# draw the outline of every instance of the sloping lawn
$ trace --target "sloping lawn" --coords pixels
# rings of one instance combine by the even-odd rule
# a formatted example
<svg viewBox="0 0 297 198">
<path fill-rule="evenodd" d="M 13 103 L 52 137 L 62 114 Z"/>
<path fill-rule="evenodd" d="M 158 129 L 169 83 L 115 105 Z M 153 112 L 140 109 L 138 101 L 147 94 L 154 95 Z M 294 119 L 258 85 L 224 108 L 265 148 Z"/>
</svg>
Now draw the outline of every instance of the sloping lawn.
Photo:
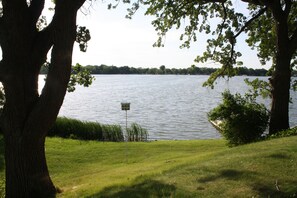
<svg viewBox="0 0 297 198">
<path fill-rule="evenodd" d="M 228 148 L 223 140 L 162 141 L 135 143 L 114 143 L 87 141 L 68 140 L 57 138 L 48 138 L 46 145 L 46 151 L 50 173 L 54 182 L 63 192 L 57 197 L 161 197 L 270 197 L 297 197 L 297 137 L 289 137 L 256 143 L 238 147 Z"/>
</svg>

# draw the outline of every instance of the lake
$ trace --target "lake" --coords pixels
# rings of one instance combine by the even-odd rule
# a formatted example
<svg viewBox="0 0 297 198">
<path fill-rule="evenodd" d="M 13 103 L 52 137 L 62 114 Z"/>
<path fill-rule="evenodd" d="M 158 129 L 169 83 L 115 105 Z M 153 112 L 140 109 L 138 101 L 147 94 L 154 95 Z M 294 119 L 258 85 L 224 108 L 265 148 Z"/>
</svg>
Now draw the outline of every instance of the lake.
<svg viewBox="0 0 297 198">
<path fill-rule="evenodd" d="M 71 93 L 67 93 L 62 107 L 58 116 L 63 116 L 88 121 L 95 121 L 104 124 L 119 124 L 125 128 L 126 118 L 126 112 L 121 110 L 121 102 L 130 102 L 131 108 L 127 113 L 128 117 L 128 125 L 134 122 L 139 124 L 148 130 L 150 139 L 156 140 L 163 139 L 169 140 L 176 139 L 180 140 L 191 139 L 216 139 L 221 137 L 208 121 L 207 117 L 207 113 L 221 102 L 221 93 L 226 89 L 230 89 L 232 93 L 238 92 L 243 94 L 248 88 L 244 82 L 244 78 L 254 79 L 256 77 L 235 77 L 227 81 L 223 79 L 219 80 L 214 89 L 202 87 L 203 82 L 207 80 L 208 76 L 170 75 L 95 75 L 96 79 L 90 87 L 86 88 L 78 86 L 75 92 Z M 290 105 L 290 125 L 297 125 L 296 102 Z M 297 94 L 292 92 L 292 100 L 297 102 Z M 262 100 L 268 107 L 270 100 Z M 43 77 L 40 77 L 40 84 L 43 84 Z M 264 80 L 268 77 L 260 77 Z"/>
</svg>

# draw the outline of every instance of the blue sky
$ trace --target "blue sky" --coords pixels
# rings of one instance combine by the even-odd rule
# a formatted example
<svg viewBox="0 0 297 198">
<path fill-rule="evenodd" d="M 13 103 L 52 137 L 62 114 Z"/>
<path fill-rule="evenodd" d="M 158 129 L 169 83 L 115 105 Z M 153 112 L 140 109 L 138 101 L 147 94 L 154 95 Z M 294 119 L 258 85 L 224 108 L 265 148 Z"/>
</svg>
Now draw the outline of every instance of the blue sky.
<svg viewBox="0 0 297 198">
<path fill-rule="evenodd" d="M 169 68 L 186 68 L 194 64 L 198 66 L 213 67 L 221 66 L 215 63 L 198 64 L 194 62 L 196 56 L 203 53 L 206 45 L 207 35 L 200 34 L 198 38 L 198 42 L 192 44 L 191 49 L 180 49 L 179 46 L 183 43 L 178 39 L 183 30 L 172 29 L 167 35 L 165 41 L 165 47 L 161 48 L 157 48 L 152 46 L 157 39 L 157 35 L 151 22 L 154 17 L 144 16 L 145 8 L 141 7 L 132 20 L 126 19 L 126 5 L 120 4 L 116 10 L 107 10 L 107 4 L 102 1 L 93 1 L 92 5 L 85 4 L 83 8 L 78 13 L 78 24 L 82 26 L 87 26 L 90 30 L 92 37 L 88 45 L 88 49 L 86 53 L 80 52 L 78 46 L 75 46 L 73 56 L 73 64 L 78 63 L 85 65 L 98 65 L 102 64 L 120 66 L 145 67 L 157 67 L 164 65 Z M 243 56 L 241 59 L 246 67 L 257 68 L 262 68 L 257 58 L 255 51 L 250 50 L 248 46 L 244 43 L 245 37 L 244 35 L 238 38 L 237 48 L 242 51 Z M 244 4 L 235 0 L 235 7 L 238 9 L 244 9 Z M 49 15 L 49 11 L 44 14 Z"/>
</svg>

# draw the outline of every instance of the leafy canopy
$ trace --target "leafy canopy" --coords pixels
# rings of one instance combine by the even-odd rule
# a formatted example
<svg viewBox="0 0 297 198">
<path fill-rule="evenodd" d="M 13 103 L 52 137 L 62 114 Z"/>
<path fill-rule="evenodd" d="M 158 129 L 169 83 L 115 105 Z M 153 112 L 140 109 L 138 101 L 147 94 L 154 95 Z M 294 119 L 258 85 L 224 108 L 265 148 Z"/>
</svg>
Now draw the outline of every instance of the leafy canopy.
<svg viewBox="0 0 297 198">
<path fill-rule="evenodd" d="M 202 54 L 197 56 L 195 60 L 198 63 L 203 63 L 213 61 L 223 66 L 213 74 L 205 84 L 212 86 L 214 82 L 218 77 L 225 76 L 231 77 L 237 73 L 237 67 L 244 65 L 239 59 L 243 54 L 236 49 L 237 40 L 242 33 L 247 36 L 246 43 L 253 49 L 257 50 L 260 63 L 264 65 L 272 63 L 271 68 L 273 70 L 276 63 L 276 38 L 275 25 L 276 21 L 271 10 L 268 6 L 272 1 L 246 0 L 237 1 L 235 0 L 211 0 L 207 1 L 201 0 L 186 1 L 172 0 L 139 0 L 132 3 L 132 7 L 128 9 L 127 18 L 131 18 L 139 8 L 141 4 L 145 5 L 147 9 L 145 14 L 156 17 L 151 23 L 156 29 L 158 36 L 157 42 L 153 45 L 159 47 L 164 46 L 164 38 L 169 30 L 174 28 L 179 29 L 183 28 L 184 30 L 180 37 L 182 43 L 181 47 L 186 48 L 190 47 L 191 43 L 198 41 L 198 34 L 201 33 L 209 35 L 207 42 L 206 51 Z M 285 1 L 274 1 L 280 3 L 283 10 L 282 14 L 288 14 L 288 38 L 297 37 L 296 29 L 297 1 L 293 0 L 287 0 Z M 291 68 L 296 67 L 297 57 L 296 49 L 291 62 Z M 122 1 L 125 3 L 131 3 L 131 1 Z M 117 4 L 121 1 L 116 0 Z"/>
</svg>

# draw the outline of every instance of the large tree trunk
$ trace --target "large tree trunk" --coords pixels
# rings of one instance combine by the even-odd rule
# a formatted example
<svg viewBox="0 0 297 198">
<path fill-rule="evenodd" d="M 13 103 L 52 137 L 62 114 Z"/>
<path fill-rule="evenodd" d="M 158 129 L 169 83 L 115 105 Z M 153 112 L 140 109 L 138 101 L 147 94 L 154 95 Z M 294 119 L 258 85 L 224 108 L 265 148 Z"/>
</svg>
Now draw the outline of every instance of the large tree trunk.
<svg viewBox="0 0 297 198">
<path fill-rule="evenodd" d="M 5 137 L 6 145 L 5 147 L 6 151 L 6 190 L 6 197 L 54 197 L 56 193 L 56 189 L 53 184 L 49 176 L 45 158 L 44 147 L 44 140 L 40 140 L 38 143 L 36 140 L 24 140 L 20 137 L 9 138 Z M 15 146 L 8 146 L 8 144 L 17 145 Z M 17 139 L 22 139 L 21 141 Z"/>
<path fill-rule="evenodd" d="M 279 131 L 284 130 L 289 128 L 289 112 L 290 90 L 291 68 L 290 64 L 293 53 L 291 50 L 291 45 L 288 33 L 288 14 L 286 14 L 287 10 L 283 12 L 281 5 L 277 3 L 273 3 L 271 8 L 275 19 L 276 41 L 276 50 L 275 70 L 271 79 L 272 91 L 272 97 L 271 116 L 269 126 L 269 133 L 273 134 Z"/>
<path fill-rule="evenodd" d="M 6 197 L 54 197 L 56 194 L 56 189 L 50 177 L 46 161 L 44 144 L 47 132 L 55 121 L 64 98 L 71 71 L 72 50 L 76 35 L 76 13 L 85 0 L 57 0 L 53 19 L 50 25 L 43 31 L 37 32 L 35 24 L 43 7 L 44 0 L 33 1 L 29 10 L 25 1 L 5 1 L 3 19 L 1 28 L 0 40 L 3 53 L 3 57 L 0 67 L 0 79 L 3 83 L 6 97 L 6 101 L 1 118 L 1 128 L 4 133 L 5 147 L 6 181 Z M 45 62 L 47 53 L 52 46 L 51 58 L 51 62 L 46 82 L 41 94 L 38 93 L 38 76 L 41 65 Z"/>
<path fill-rule="evenodd" d="M 284 55 L 281 57 L 277 57 L 277 60 L 276 69 L 273 76 L 271 80 L 272 90 L 272 99 L 271 114 L 269 126 L 269 134 L 273 134 L 279 131 L 284 130 L 289 128 L 289 111 L 290 89 L 290 77 L 291 79 L 290 60 L 292 60 Z"/>
<path fill-rule="evenodd" d="M 32 113 L 32 112 L 38 101 L 37 83 L 38 77 L 38 73 L 25 76 L 23 75 L 17 75 L 9 77 L 4 81 L 5 92 L 7 101 L 4 108 L 2 118 L 2 128 L 4 132 L 5 146 L 6 182 L 6 197 L 30 197 L 34 196 L 39 197 L 51 197 L 56 194 L 56 190 L 49 176 L 44 151 L 45 133 L 41 130 L 38 135 L 32 136 L 31 132 L 37 131 L 39 127 L 37 122 L 34 126 L 27 127 L 27 122 Z"/>
<path fill-rule="evenodd" d="M 7 133 L 6 129 L 5 138 L 5 150 L 6 172 L 6 197 L 53 197 L 56 193 L 56 189 L 53 184 L 50 178 L 46 162 L 45 154 L 44 149 L 44 145 L 45 137 L 33 137 L 16 134 L 11 135 Z M 20 131 L 21 133 L 22 129 L 14 129 Z"/>
</svg>

